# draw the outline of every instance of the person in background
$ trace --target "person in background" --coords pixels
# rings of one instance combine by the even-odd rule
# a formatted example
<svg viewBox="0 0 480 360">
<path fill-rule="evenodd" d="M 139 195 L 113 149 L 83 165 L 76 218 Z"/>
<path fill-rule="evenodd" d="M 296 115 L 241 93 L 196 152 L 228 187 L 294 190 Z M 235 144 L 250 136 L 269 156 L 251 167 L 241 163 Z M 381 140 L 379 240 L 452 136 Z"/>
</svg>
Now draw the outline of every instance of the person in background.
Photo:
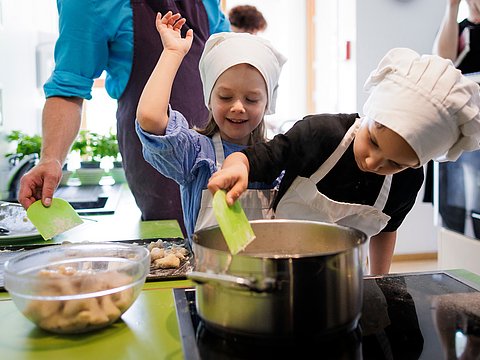
<svg viewBox="0 0 480 360">
<path fill-rule="evenodd" d="M 224 157 L 249 145 L 265 141 L 264 114 L 274 114 L 279 77 L 285 58 L 265 39 L 246 33 L 220 33 L 212 35 L 206 43 L 199 65 L 205 104 L 210 111 L 209 122 L 203 129 L 190 129 L 185 115 L 169 106 L 170 94 L 175 76 L 185 56 L 189 52 L 194 34 L 191 28 L 182 38 L 181 30 L 187 20 L 169 11 L 163 17 L 158 13 L 156 23 L 164 49 L 142 93 L 137 110 L 137 132 L 143 146 L 144 157 L 154 168 L 180 185 L 185 224 L 189 238 L 195 230 L 217 224 L 212 209 L 212 196 L 207 187 L 208 178 L 222 165 Z M 250 220 L 264 218 L 269 209 L 276 182 L 274 178 L 269 184 L 250 184 L 248 193 L 242 198 L 242 203 Z"/>
<path fill-rule="evenodd" d="M 468 17 L 459 23 L 457 22 L 461 0 L 447 0 L 446 11 L 433 45 L 433 53 L 447 59 L 451 60 L 462 73 L 466 74 L 480 71 L 480 0 L 464 0 L 468 7 Z M 471 155 L 463 155 L 458 162 L 441 164 L 438 179 L 441 188 L 447 190 L 439 193 L 438 206 L 442 219 L 442 224 L 449 229 L 462 233 L 465 231 L 466 219 L 471 214 L 466 214 L 466 195 L 464 189 L 464 163 L 474 161 Z M 424 201 L 433 203 L 434 174 L 433 162 L 429 162 L 427 166 Z M 455 193 L 448 191 L 455 188 Z M 456 174 L 451 177 L 447 174 Z"/>
<path fill-rule="evenodd" d="M 468 6 L 469 12 L 468 18 L 464 19 L 459 23 L 457 23 L 459 8 L 461 0 L 448 0 L 445 14 L 438 33 L 434 43 L 433 53 L 438 55 L 444 58 L 452 60 L 457 68 L 461 70 L 464 74 L 480 71 L 480 0 L 465 0 Z"/>
<path fill-rule="evenodd" d="M 434 55 L 419 56 L 414 50 L 397 48 L 388 52 L 366 81 L 365 89 L 371 92 L 363 108 L 364 116 L 356 114 L 328 114 L 308 116 L 294 125 L 287 133 L 277 135 L 270 141 L 230 155 L 225 161 L 221 170 L 215 173 L 207 185 L 213 193 L 219 189 L 228 190 L 227 202 L 231 205 L 245 189 L 247 181 L 271 181 L 285 168 L 285 173 L 273 206 L 276 218 L 300 219 L 322 221 L 358 228 L 370 237 L 369 250 L 370 274 L 388 274 L 395 246 L 397 230 L 413 206 L 424 177 L 422 166 L 431 159 L 442 161 L 455 160 L 465 151 L 472 151 L 480 148 L 480 98 L 478 85 L 461 74 L 450 61 Z"/>
<path fill-rule="evenodd" d="M 263 15 L 255 6 L 247 5 L 240 5 L 234 7 L 229 11 L 228 15 L 231 26 L 232 31 L 239 33 L 244 32 L 256 35 L 260 32 L 264 32 L 267 27 L 267 22 Z"/>
<path fill-rule="evenodd" d="M 135 132 L 135 116 L 138 100 L 147 80 L 163 48 L 154 25 L 157 12 L 178 12 L 188 19 L 183 29 L 194 29 L 191 48 L 178 71 L 170 100 L 173 106 L 184 113 L 192 126 L 205 126 L 209 114 L 203 103 L 202 86 L 198 69 L 198 62 L 209 34 L 230 30 L 229 23 L 220 9 L 219 0 L 188 1 L 144 0 L 114 0 L 95 2 L 87 2 L 72 0 L 57 0 L 59 15 L 59 36 L 55 48 L 55 69 L 44 87 L 46 102 L 44 107 L 42 128 L 43 144 L 39 163 L 22 178 L 18 200 L 26 209 L 39 198 L 47 207 L 62 176 L 62 165 L 78 132 L 80 125 L 83 99 L 90 99 L 93 80 L 106 71 L 106 90 L 112 98 L 118 99 L 117 120 L 117 135 L 128 184 L 141 211 L 143 220 L 177 219 L 183 229 L 183 218 L 178 185 L 160 174 L 143 159 L 140 142 Z"/>
</svg>

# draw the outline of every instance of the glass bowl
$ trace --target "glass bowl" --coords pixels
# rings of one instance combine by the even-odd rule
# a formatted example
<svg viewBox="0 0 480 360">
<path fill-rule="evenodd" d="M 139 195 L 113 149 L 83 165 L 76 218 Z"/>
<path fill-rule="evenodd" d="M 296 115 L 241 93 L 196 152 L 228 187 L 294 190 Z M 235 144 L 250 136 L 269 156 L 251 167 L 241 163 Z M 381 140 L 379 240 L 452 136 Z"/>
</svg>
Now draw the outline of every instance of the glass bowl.
<svg viewBox="0 0 480 360">
<path fill-rule="evenodd" d="M 46 246 L 44 248 L 27 251 L 13 257 L 5 263 L 4 272 L 5 288 L 9 293 L 18 309 L 30 320 L 43 329 L 56 333 L 66 334 L 87 332 L 108 326 L 117 320 L 133 303 L 139 295 L 149 271 L 150 257 L 148 249 L 140 245 L 109 243 L 81 243 Z"/>
</svg>

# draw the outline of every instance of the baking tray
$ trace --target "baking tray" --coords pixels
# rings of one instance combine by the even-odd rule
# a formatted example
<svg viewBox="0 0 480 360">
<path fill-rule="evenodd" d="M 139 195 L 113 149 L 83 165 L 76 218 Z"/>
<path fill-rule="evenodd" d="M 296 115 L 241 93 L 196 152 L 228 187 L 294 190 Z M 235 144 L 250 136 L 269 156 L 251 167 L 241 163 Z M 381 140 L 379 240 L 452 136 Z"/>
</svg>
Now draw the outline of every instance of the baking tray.
<svg viewBox="0 0 480 360">
<path fill-rule="evenodd" d="M 153 238 L 151 239 L 119 240 L 115 242 L 135 244 L 147 246 L 147 245 L 160 239 L 164 242 L 167 248 L 171 245 L 177 245 L 185 247 L 188 251 L 188 254 L 185 260 L 181 260 L 179 268 L 171 269 L 151 269 L 149 274 L 147 276 L 146 281 L 153 281 L 176 280 L 187 279 L 186 274 L 194 269 L 194 256 L 190 245 L 188 241 L 182 238 Z M 4 286 L 4 263 L 10 258 L 21 252 L 29 250 L 41 248 L 47 246 L 57 246 L 62 244 L 56 243 L 50 243 L 48 244 L 39 244 L 25 245 L 23 246 L 18 244 L 14 245 L 0 245 L 0 291 L 5 291 Z"/>
</svg>

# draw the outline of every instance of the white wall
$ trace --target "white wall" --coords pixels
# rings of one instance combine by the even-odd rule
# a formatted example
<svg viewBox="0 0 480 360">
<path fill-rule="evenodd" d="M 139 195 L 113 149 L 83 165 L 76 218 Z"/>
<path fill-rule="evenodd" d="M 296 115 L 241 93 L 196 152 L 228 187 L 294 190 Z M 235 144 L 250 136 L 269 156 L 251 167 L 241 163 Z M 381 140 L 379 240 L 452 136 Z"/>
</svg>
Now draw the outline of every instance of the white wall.
<svg viewBox="0 0 480 360">
<path fill-rule="evenodd" d="M 364 6 L 357 4 L 357 0 L 339 0 L 333 1 L 315 0 L 316 13 L 315 18 L 315 65 L 316 85 L 314 97 L 316 113 L 357 113 L 356 101 L 356 70 L 357 66 L 355 55 L 356 23 L 356 6 Z M 347 56 L 347 43 L 350 43 L 350 57 Z"/>
<path fill-rule="evenodd" d="M 422 54 L 431 54 L 434 39 L 442 19 L 445 8 L 445 0 L 402 1 L 398 0 L 358 0 L 356 8 L 356 35 L 357 87 L 357 106 L 360 110 L 368 95 L 363 92 L 363 85 L 368 76 L 388 50 L 395 47 L 408 47 Z"/>
<path fill-rule="evenodd" d="M 287 59 L 282 71 L 279 83 L 278 95 L 275 114 L 267 116 L 265 121 L 273 128 L 278 128 L 283 122 L 294 119 L 298 120 L 305 116 L 307 107 L 305 54 L 306 54 L 306 10 L 305 1 L 297 1 L 293 14 L 292 9 L 292 0 L 226 0 L 226 15 L 233 6 L 247 4 L 255 6 L 264 16 L 267 22 L 267 29 L 258 35 L 269 40 Z"/>
<path fill-rule="evenodd" d="M 51 0 L 2 0 L 1 4 L 2 8 L 2 25 L 0 25 L 0 85 L 3 95 L 3 125 L 0 129 L 8 132 L 13 129 L 24 131 L 31 134 L 40 133 L 41 129 L 40 122 L 41 110 L 44 101 L 42 93 L 37 87 L 36 47 L 47 39 L 54 38 L 58 27 L 56 17 L 56 2 Z"/>
</svg>

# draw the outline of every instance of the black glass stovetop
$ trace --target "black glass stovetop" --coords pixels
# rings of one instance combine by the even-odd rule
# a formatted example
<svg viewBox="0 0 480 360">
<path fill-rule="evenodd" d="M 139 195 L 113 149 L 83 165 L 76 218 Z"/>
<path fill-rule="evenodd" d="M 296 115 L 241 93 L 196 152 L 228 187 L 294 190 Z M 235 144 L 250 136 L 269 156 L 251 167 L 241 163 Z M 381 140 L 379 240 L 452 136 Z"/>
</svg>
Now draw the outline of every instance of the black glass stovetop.
<svg viewBox="0 0 480 360">
<path fill-rule="evenodd" d="M 480 359 L 480 292 L 446 273 L 445 272 L 406 274 L 364 278 L 364 303 L 361 318 L 357 328 L 349 332 L 340 332 L 333 335 L 304 337 L 289 340 L 261 339 L 254 337 L 241 337 L 216 331 L 207 327 L 197 314 L 195 304 L 195 288 L 173 289 L 184 356 L 185 360 L 210 359 L 353 359 L 455 359 L 463 354 L 462 359 Z"/>
</svg>

